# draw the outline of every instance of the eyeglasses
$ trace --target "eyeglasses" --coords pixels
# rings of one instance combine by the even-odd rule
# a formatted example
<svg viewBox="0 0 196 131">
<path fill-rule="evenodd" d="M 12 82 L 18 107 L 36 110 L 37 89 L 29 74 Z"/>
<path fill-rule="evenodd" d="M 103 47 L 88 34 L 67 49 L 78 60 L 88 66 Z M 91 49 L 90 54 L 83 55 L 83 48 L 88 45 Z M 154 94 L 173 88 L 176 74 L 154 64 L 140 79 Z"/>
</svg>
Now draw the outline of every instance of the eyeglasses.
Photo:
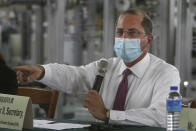
<svg viewBox="0 0 196 131">
<path fill-rule="evenodd" d="M 123 36 L 123 32 L 124 34 L 126 32 L 128 37 L 132 38 L 136 38 L 140 36 L 141 34 L 145 34 L 145 33 L 137 31 L 136 29 L 129 29 L 126 31 L 122 29 L 117 29 L 116 32 L 116 36 L 119 37 Z"/>
</svg>

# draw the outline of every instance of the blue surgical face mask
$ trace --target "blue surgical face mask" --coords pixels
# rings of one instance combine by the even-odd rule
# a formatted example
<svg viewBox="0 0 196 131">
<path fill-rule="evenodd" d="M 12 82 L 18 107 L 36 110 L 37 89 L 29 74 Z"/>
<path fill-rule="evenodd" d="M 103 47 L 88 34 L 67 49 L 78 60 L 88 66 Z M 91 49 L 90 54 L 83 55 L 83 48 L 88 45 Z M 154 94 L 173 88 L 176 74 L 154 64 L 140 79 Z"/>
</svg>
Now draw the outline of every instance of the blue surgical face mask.
<svg viewBox="0 0 196 131">
<path fill-rule="evenodd" d="M 122 61 L 128 62 L 132 62 L 138 58 L 142 53 L 140 46 L 140 39 L 136 39 L 124 38 L 115 38 L 115 41 L 114 50 L 117 56 L 121 58 L 122 59 L 124 60 Z"/>
</svg>

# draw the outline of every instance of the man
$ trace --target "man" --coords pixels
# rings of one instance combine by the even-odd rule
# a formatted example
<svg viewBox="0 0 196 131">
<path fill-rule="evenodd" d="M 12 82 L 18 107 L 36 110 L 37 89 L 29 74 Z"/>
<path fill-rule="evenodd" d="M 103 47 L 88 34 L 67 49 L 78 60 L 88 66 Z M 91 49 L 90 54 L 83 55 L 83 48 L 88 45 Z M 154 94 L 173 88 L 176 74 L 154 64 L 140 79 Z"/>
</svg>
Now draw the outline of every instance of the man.
<svg viewBox="0 0 196 131">
<path fill-rule="evenodd" d="M 30 66 L 14 67 L 18 72 L 18 78 L 20 82 L 26 82 L 34 80 L 39 80 L 50 87 L 70 93 L 80 90 L 89 91 L 85 97 L 83 104 L 94 117 L 100 120 L 124 124 L 143 125 L 165 127 L 166 113 L 166 96 L 168 95 L 170 86 L 180 84 L 179 72 L 176 68 L 162 60 L 147 52 L 153 39 L 152 32 L 152 23 L 149 17 L 144 12 L 134 9 L 132 9 L 121 14 L 117 22 L 114 50 L 118 57 L 108 59 L 108 68 L 103 81 L 101 89 L 99 93 L 91 89 L 97 72 L 98 61 L 91 63 L 87 65 L 78 67 L 59 64 L 51 64 L 40 66 Z"/>
</svg>

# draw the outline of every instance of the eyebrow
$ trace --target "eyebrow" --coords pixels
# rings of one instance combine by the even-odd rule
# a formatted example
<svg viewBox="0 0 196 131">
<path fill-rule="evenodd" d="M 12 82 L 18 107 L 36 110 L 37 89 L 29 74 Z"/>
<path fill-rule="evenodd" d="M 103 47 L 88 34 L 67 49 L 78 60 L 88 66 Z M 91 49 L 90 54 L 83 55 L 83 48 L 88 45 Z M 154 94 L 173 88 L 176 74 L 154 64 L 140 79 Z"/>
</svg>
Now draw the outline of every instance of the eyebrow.
<svg viewBox="0 0 196 131">
<path fill-rule="evenodd" d="M 135 28 L 131 28 L 129 29 L 128 30 L 128 31 L 133 30 L 139 31 Z M 123 28 L 118 28 L 115 30 L 123 30 Z"/>
</svg>

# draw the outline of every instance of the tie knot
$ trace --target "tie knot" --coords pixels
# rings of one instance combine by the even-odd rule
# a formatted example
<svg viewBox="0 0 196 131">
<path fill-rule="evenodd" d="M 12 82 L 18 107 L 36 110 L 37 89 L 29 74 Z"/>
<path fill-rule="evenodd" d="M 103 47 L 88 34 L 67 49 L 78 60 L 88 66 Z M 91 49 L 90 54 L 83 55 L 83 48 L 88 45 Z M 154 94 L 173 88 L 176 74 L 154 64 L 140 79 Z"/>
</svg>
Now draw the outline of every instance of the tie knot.
<svg viewBox="0 0 196 131">
<path fill-rule="evenodd" d="M 131 74 L 131 71 L 129 69 L 125 69 L 123 73 L 124 76 L 127 76 Z"/>
</svg>

